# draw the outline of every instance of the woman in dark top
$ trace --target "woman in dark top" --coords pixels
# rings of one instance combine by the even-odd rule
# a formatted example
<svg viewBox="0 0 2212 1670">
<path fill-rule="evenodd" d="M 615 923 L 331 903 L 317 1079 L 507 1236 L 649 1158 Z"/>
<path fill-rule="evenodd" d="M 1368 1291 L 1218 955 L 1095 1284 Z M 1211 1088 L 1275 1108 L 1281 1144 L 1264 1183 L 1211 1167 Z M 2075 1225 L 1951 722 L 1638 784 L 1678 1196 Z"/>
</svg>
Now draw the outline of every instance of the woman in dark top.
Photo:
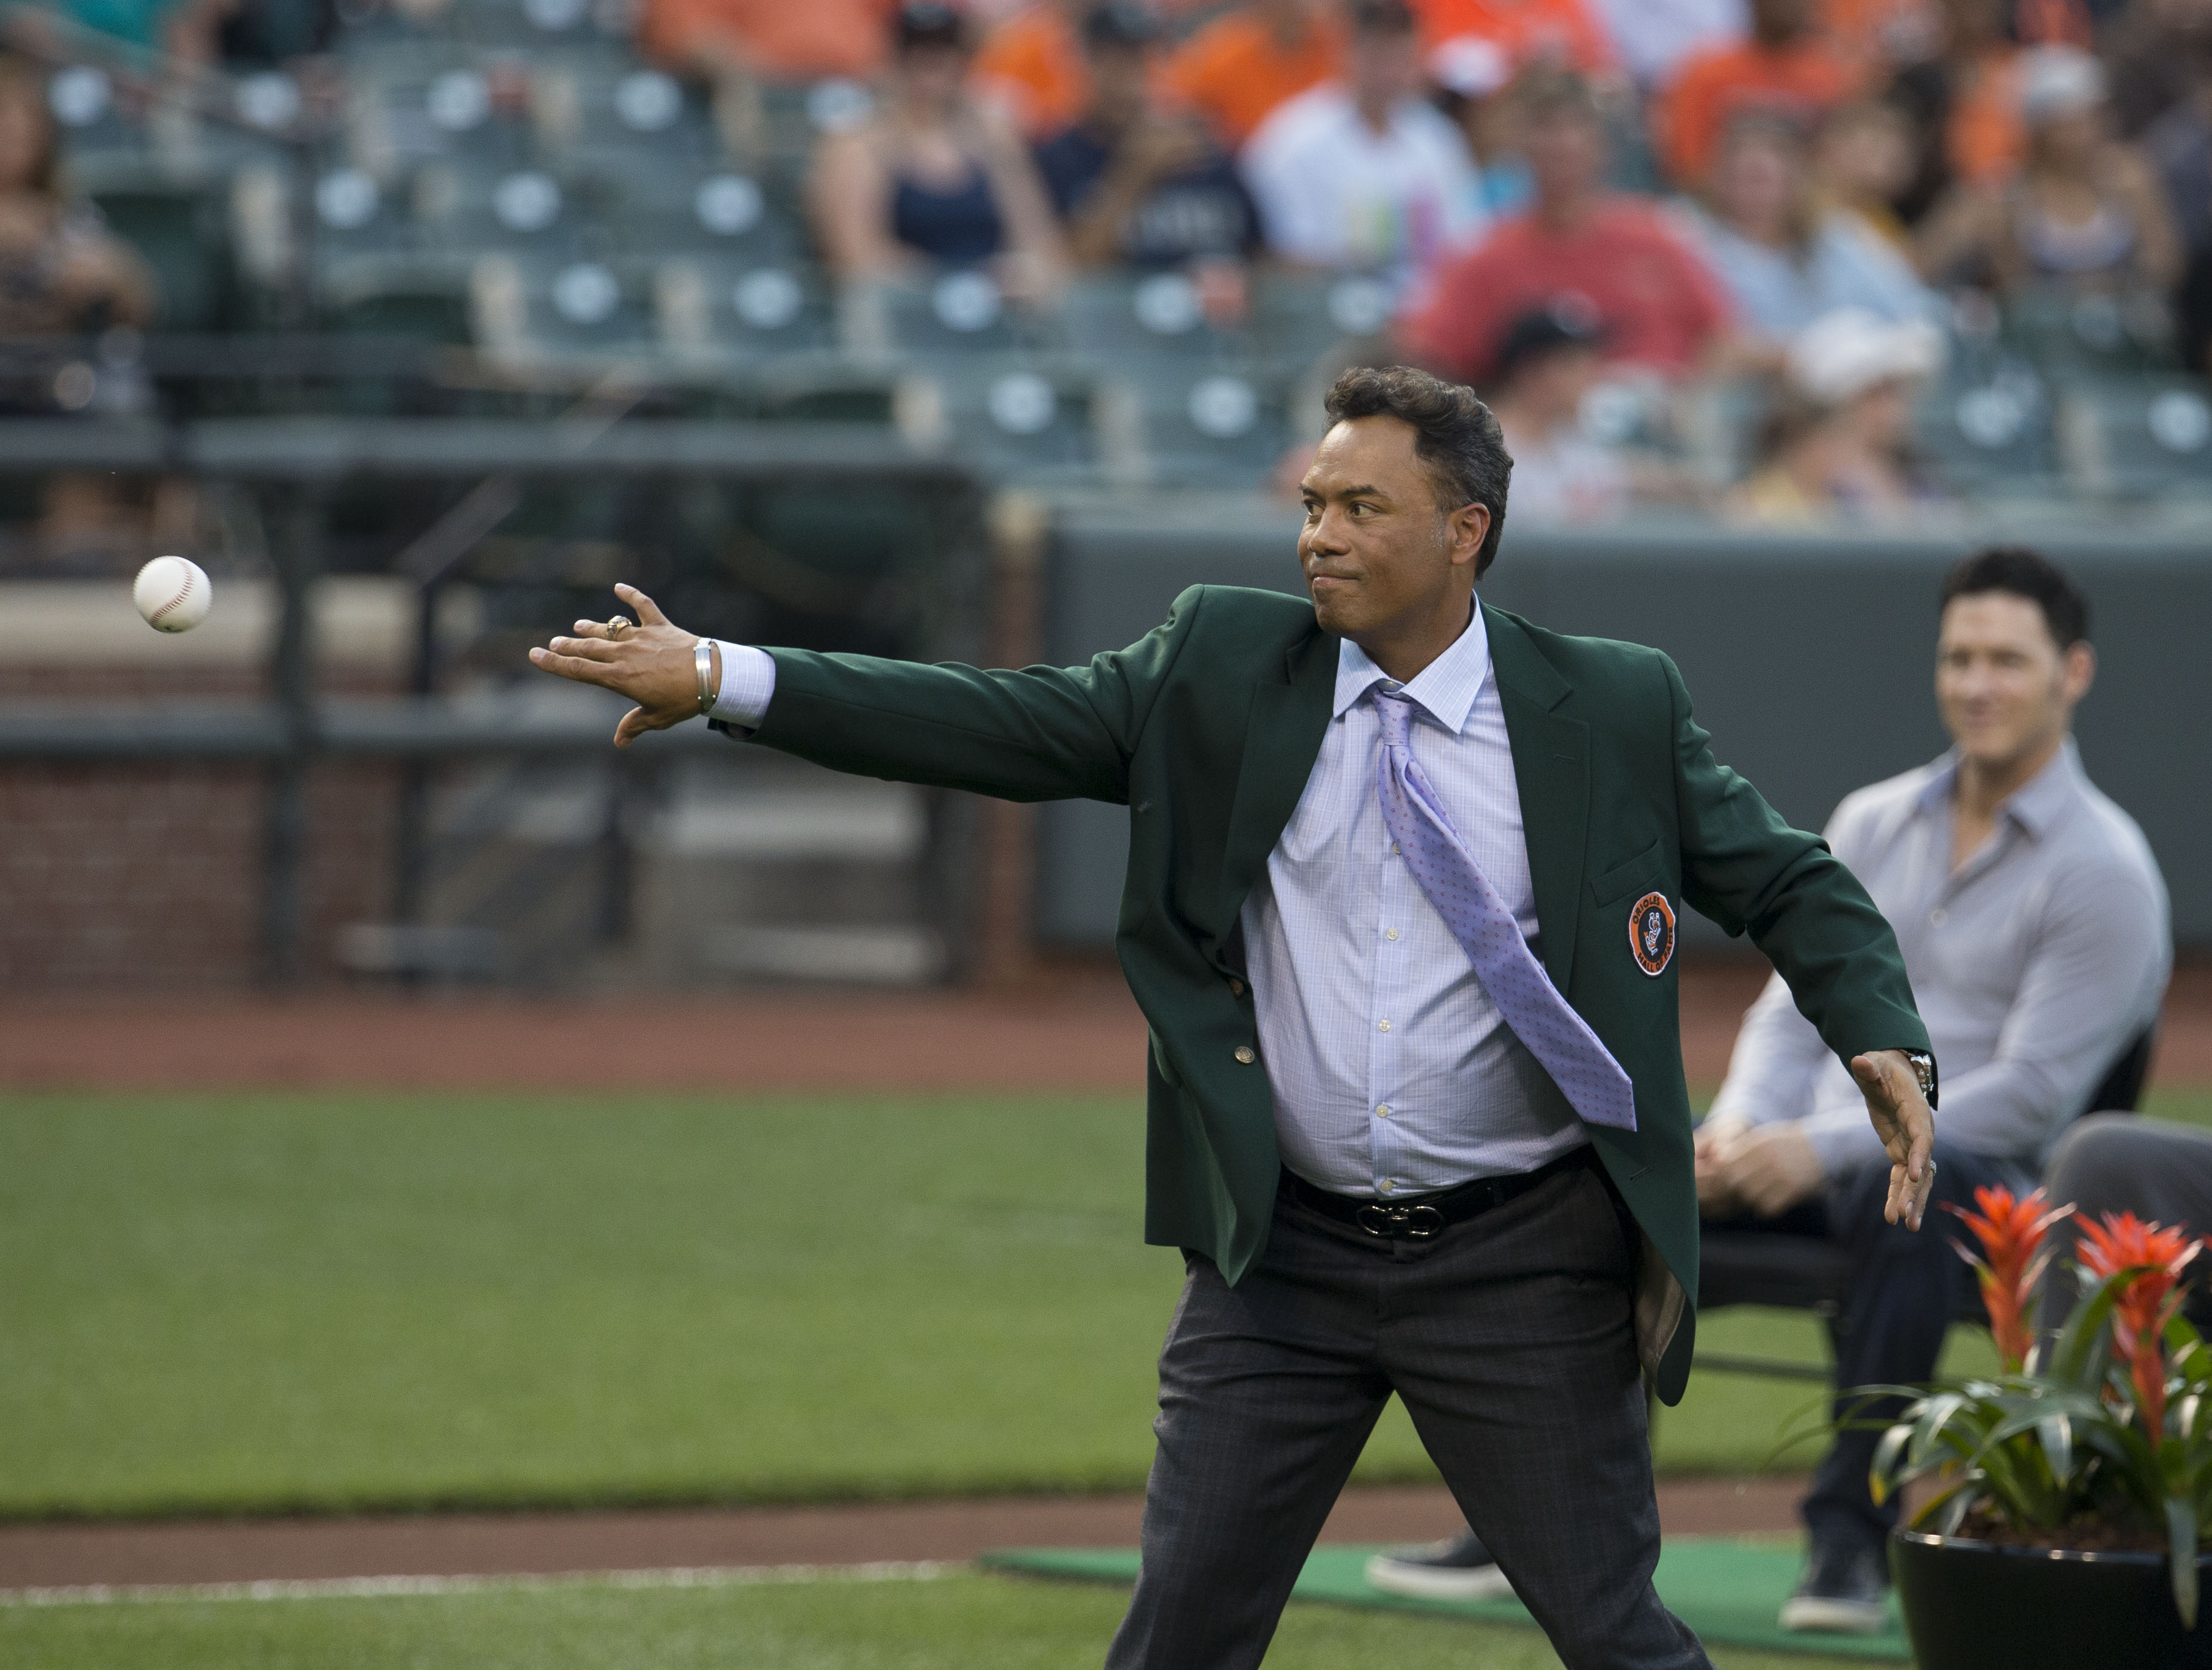
<svg viewBox="0 0 2212 1670">
<path fill-rule="evenodd" d="M 812 215 L 830 266 L 842 279 L 896 279 L 922 265 L 988 268 L 1008 295 L 1033 299 L 1049 294 L 1059 283 L 1065 261 L 1048 204 L 1028 155 L 1011 126 L 969 98 L 965 82 L 971 51 L 962 16 L 941 4 L 910 3 L 896 15 L 894 58 L 874 115 L 861 125 L 826 137 L 818 148 L 811 186 Z"/>
</svg>

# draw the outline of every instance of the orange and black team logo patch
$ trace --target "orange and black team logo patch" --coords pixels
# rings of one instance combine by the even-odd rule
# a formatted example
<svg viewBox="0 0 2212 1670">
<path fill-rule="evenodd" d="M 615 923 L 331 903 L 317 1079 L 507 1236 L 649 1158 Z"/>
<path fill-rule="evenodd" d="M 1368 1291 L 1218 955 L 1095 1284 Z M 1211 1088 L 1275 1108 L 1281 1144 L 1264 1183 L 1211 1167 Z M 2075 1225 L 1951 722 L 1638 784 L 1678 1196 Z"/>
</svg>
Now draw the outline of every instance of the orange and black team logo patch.
<svg viewBox="0 0 2212 1670">
<path fill-rule="evenodd" d="M 1640 969 L 1649 976 L 1658 976 L 1668 968 L 1675 945 L 1676 925 L 1674 913 L 1664 893 L 1650 892 L 1639 898 L 1631 909 L 1628 926 L 1632 949 Z"/>
</svg>

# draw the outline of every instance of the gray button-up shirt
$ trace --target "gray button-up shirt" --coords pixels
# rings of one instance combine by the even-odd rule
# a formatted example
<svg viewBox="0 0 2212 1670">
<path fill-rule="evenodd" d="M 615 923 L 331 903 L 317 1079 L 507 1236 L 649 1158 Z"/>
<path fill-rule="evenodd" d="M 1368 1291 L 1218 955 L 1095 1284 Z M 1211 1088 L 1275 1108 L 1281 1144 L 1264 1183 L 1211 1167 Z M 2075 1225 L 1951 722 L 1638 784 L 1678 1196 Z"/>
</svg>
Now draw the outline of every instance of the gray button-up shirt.
<svg viewBox="0 0 2212 1670">
<path fill-rule="evenodd" d="M 2000 805 L 1991 837 L 1955 872 L 1951 867 L 1956 760 L 1954 755 L 1846 797 L 1825 832 L 1832 849 L 1862 880 L 1893 927 L 1942 1072 L 1938 1137 L 2008 1164 L 2023 1182 L 2039 1172 L 2047 1151 L 2124 1051 L 2158 1016 L 2172 962 L 2168 901 L 2160 870 L 2136 823 L 2088 781 L 2070 738 L 2049 766 Z M 1712 1115 L 1755 1122 L 1802 1120 L 1830 1175 L 1883 1157 L 1856 1084 L 1801 1014 L 1778 976 L 1747 1013 Z"/>
</svg>

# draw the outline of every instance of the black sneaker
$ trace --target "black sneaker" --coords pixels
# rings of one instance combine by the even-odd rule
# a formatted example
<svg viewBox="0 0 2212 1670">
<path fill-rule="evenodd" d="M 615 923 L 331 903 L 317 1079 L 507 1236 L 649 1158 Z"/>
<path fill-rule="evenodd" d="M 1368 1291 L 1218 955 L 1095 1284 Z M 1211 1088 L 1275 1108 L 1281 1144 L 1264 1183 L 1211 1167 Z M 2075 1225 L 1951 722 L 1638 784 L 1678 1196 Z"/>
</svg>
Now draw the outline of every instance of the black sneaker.
<svg viewBox="0 0 2212 1670">
<path fill-rule="evenodd" d="M 1389 1594 L 1427 1600 L 1471 1600 L 1511 1597 L 1511 1584 L 1472 1530 L 1437 1542 L 1389 1548 L 1371 1557 L 1365 1568 L 1365 1579 L 1372 1588 Z"/>
<path fill-rule="evenodd" d="M 1882 1547 L 1825 1548 L 1815 1543 L 1797 1588 L 1779 1612 L 1780 1627 L 1790 1631 L 1874 1634 L 1886 1629 L 1888 1621 L 1886 1600 L 1890 1581 Z"/>
</svg>

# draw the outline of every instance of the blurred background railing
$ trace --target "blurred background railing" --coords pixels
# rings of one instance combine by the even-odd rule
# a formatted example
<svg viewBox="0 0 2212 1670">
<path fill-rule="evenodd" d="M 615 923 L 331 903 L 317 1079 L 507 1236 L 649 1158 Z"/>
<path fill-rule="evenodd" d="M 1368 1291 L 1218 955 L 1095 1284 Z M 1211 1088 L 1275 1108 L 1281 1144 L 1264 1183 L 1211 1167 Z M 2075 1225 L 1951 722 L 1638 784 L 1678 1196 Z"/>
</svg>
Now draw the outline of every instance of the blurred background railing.
<svg viewBox="0 0 2212 1670">
<path fill-rule="evenodd" d="M 1776 0 L 1693 39 L 1595 0 L 1547 9 L 1568 33 L 1516 35 L 1498 8 L 1268 3 L 870 9 L 817 64 L 684 46 L 667 0 L 263 0 L 169 9 L 137 34 L 59 0 L 0 19 L 0 987 L 477 981 L 544 987 L 1018 977 L 1035 947 L 1098 950 L 1109 938 L 1121 839 L 1113 808 L 1005 809 L 817 773 L 684 729 L 615 756 L 609 704 L 529 673 L 521 651 L 640 582 L 687 628 L 733 639 L 912 656 L 1074 660 L 1135 637 L 1185 583 L 1293 584 L 1289 498 L 1338 370 L 1413 358 L 1477 384 L 1521 459 L 1494 600 L 1554 626 L 1659 642 L 1680 660 L 1723 747 L 1797 821 L 1817 824 L 1844 790 L 1937 751 L 1926 663 L 1941 566 L 1978 541 L 2027 539 L 2076 565 L 2097 604 L 2104 675 L 2080 725 L 2093 775 L 2145 825 L 2171 884 L 2183 944 L 2212 944 L 2203 769 L 2187 729 L 2212 693 L 2192 632 L 2212 598 L 2212 404 L 2204 371 L 2212 186 L 2184 166 L 2212 128 L 2212 29 L 2144 5 L 1897 6 L 1923 33 Z M 1455 197 L 1334 214 L 1302 243 L 1270 192 L 1297 137 L 1268 118 L 1339 87 L 1423 138 Z M 904 179 L 919 132 L 957 138 L 995 216 L 997 243 L 961 254 L 904 222 L 854 229 L 856 158 Z M 1676 265 L 1638 306 L 1682 312 L 1680 353 L 1653 351 L 1613 292 L 1626 246 L 1541 244 L 1595 203 Z M 216 613 L 189 637 L 155 637 L 128 611 L 127 576 L 161 551 L 189 554 L 216 576 Z M 1848 67 L 1762 93 L 1692 146 L 1684 102 L 1701 53 Z M 2039 267 L 2013 246 L 2080 175 L 2131 233 Z M 1206 70 L 1255 18 L 1314 48 L 1269 94 Z M 1559 270 L 1474 332 L 1515 237 Z M 2003 87 L 1977 161 L 1943 111 Z M 1062 173 L 1091 155 L 1088 191 L 1143 187 L 1114 225 Z M 1243 221 L 1224 243 L 1188 192 Z"/>
</svg>

